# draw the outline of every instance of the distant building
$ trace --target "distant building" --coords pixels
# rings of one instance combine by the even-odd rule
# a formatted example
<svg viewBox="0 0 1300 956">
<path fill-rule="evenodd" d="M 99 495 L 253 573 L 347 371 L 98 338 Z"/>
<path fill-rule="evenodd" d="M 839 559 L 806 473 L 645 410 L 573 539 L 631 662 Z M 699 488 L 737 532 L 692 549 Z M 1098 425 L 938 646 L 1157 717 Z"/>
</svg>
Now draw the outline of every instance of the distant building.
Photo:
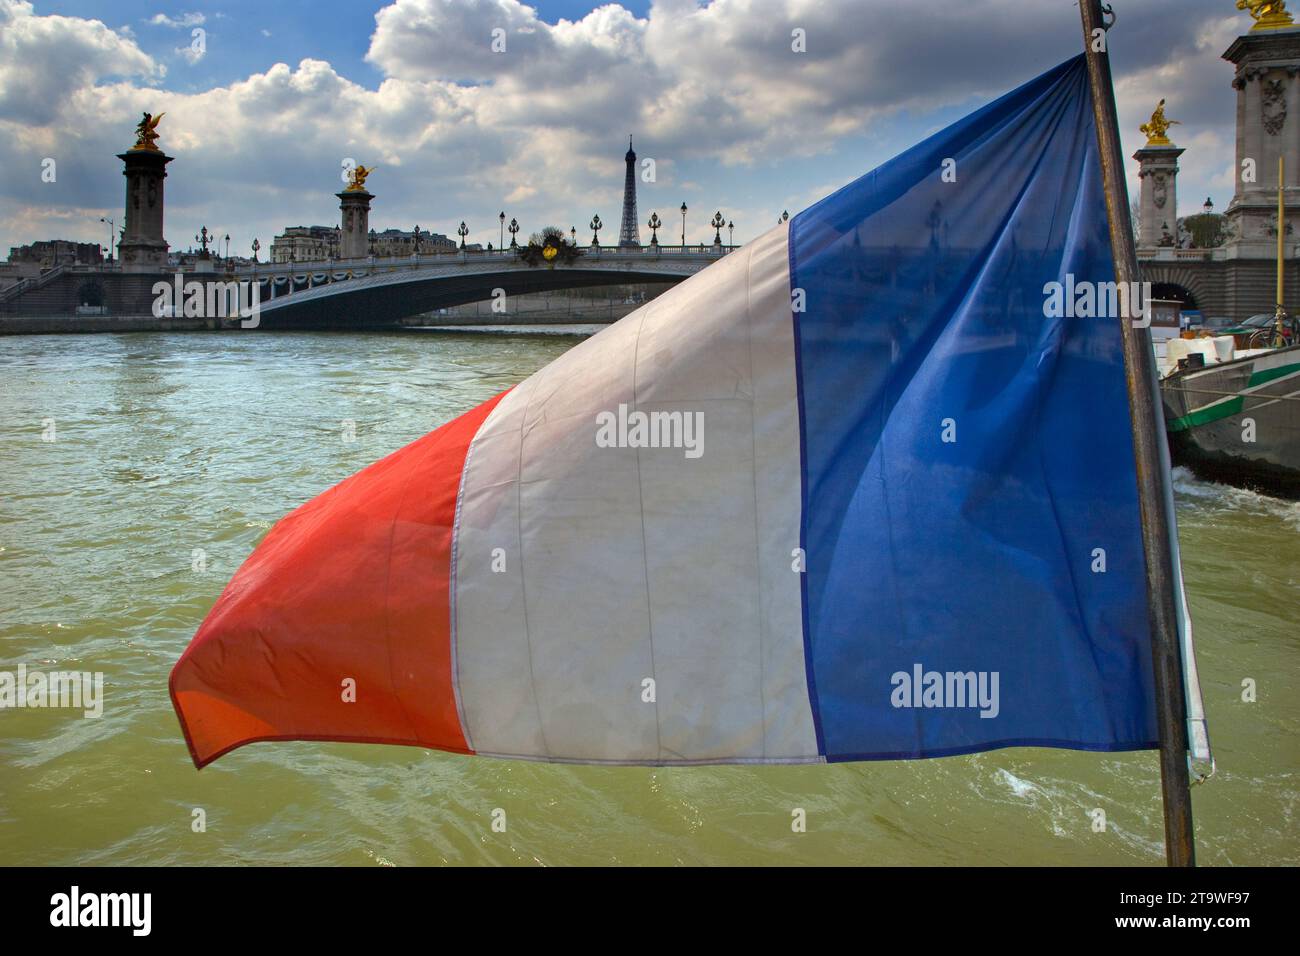
<svg viewBox="0 0 1300 956">
<path fill-rule="evenodd" d="M 307 262 L 339 258 L 339 231 L 335 226 L 287 226 L 283 233 L 273 239 L 270 250 L 270 262 L 275 263 Z M 416 232 L 391 228 L 380 232 L 369 230 L 369 242 L 371 253 L 377 257 L 409 257 L 415 253 Z M 457 243 L 444 235 L 420 230 L 419 235 L 419 250 L 421 254 L 457 251 Z"/>
<path fill-rule="evenodd" d="M 299 261 L 316 261 L 337 258 L 339 240 L 337 227 L 331 226 L 313 225 L 286 227 L 283 233 L 273 239 L 270 249 L 270 262 L 275 263 L 287 263 Z"/>
<path fill-rule="evenodd" d="M 7 262 L 35 264 L 44 269 L 61 265 L 80 264 L 101 264 L 103 260 L 102 248 L 96 243 L 86 243 L 55 239 L 39 241 L 23 246 L 11 247 Z"/>
<path fill-rule="evenodd" d="M 213 270 L 220 271 L 250 266 L 254 263 L 251 258 L 244 256 L 233 256 L 224 257 L 210 253 L 205 256 L 201 253 L 192 249 L 174 251 L 170 252 L 168 258 L 168 267 L 185 271 L 209 271 Z M 207 270 L 203 269 L 199 264 L 205 262 L 211 264 Z"/>
<path fill-rule="evenodd" d="M 415 253 L 415 232 L 395 229 L 388 229 L 381 232 L 370 231 L 370 238 L 374 256 L 379 257 L 394 257 L 409 256 Z M 458 248 L 457 243 L 444 235 L 421 230 L 419 234 L 419 250 L 421 254 L 431 254 L 439 252 L 453 252 Z"/>
</svg>

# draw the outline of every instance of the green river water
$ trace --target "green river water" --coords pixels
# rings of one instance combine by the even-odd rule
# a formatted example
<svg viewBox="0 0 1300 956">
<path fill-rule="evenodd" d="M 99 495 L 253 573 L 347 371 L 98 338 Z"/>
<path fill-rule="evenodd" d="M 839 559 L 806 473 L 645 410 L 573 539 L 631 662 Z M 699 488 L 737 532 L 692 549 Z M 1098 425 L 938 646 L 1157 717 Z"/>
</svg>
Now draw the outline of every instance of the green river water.
<svg viewBox="0 0 1300 956">
<path fill-rule="evenodd" d="M 577 341 L 568 337 L 406 334 L 141 334 L 0 337 L 0 669 L 103 671 L 106 704 L 99 720 L 65 709 L 0 709 L 0 864 L 994 864 L 1156 864 L 1164 861 L 1155 754 L 1109 755 L 1023 748 L 927 761 L 789 767 L 631 768 L 563 766 L 460 757 L 413 748 L 312 743 L 254 744 L 197 773 L 190 761 L 166 692 L 168 672 L 232 573 L 279 517 L 325 488 L 528 375 Z M 1300 506 L 1200 482 L 1176 474 L 1183 558 L 1218 774 L 1193 791 L 1199 858 L 1203 864 L 1300 864 Z M 791 832 L 791 810 L 807 812 L 807 833 Z M 506 810 L 507 832 L 492 832 L 493 809 Z M 1106 832 L 1094 832 L 1091 810 L 1105 810 Z M 206 832 L 191 827 L 195 807 L 206 812 Z M 1241 700 L 1247 678 L 1257 685 L 1257 701 Z M 196 548 L 206 554 L 206 571 L 192 569 Z M 355 442 L 342 440 L 347 420 L 355 422 Z"/>
</svg>

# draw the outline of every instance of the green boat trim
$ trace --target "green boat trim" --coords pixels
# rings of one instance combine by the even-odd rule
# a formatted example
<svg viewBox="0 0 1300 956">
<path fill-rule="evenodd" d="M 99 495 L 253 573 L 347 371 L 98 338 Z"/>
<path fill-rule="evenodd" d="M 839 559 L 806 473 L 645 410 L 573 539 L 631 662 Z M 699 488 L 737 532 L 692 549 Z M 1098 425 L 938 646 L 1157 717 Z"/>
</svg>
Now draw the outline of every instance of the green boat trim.
<svg viewBox="0 0 1300 956">
<path fill-rule="evenodd" d="M 1252 372 L 1246 389 L 1236 396 L 1224 397 L 1167 423 L 1166 430 L 1170 432 L 1177 432 L 1235 415 L 1244 409 L 1244 400 L 1257 388 L 1275 381 L 1300 373 L 1300 362 Z"/>
</svg>

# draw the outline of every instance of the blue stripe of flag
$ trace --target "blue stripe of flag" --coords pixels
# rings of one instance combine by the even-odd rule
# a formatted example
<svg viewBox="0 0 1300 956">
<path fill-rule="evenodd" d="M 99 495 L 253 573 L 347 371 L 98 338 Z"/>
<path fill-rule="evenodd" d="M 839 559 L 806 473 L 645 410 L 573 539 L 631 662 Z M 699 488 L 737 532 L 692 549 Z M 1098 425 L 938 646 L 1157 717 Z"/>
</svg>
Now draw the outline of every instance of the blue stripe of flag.
<svg viewBox="0 0 1300 956">
<path fill-rule="evenodd" d="M 1085 61 L 1078 56 L 980 110 L 801 213 L 791 223 L 791 288 L 804 291 L 806 311 L 794 313 L 803 465 L 804 624 L 809 685 L 821 753 L 831 760 L 941 756 L 1020 744 L 1120 751 L 1157 746 L 1134 461 L 1117 320 L 1045 317 L 1044 284 L 1050 281 L 1114 281 Z M 958 701 L 972 674 L 998 707 Z"/>
</svg>

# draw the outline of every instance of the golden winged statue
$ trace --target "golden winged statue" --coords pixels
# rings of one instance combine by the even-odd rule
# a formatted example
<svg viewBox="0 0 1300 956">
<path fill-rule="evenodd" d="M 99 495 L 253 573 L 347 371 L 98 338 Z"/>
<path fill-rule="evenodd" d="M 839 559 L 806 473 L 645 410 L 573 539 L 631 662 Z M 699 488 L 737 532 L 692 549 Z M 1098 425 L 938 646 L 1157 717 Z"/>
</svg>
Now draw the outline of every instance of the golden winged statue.
<svg viewBox="0 0 1300 956">
<path fill-rule="evenodd" d="M 1168 129 L 1173 125 L 1180 125 L 1180 121 L 1168 120 L 1165 116 L 1164 109 L 1166 100 L 1162 98 L 1159 102 L 1149 121 L 1139 127 L 1139 131 L 1148 136 L 1147 146 L 1167 146 L 1172 144 L 1167 135 Z"/>
<path fill-rule="evenodd" d="M 1237 0 L 1236 6 L 1237 10 L 1247 10 L 1256 22 L 1252 30 L 1262 30 L 1275 29 L 1293 26 L 1294 22 L 1292 16 L 1286 9 L 1286 0 Z"/>
<path fill-rule="evenodd" d="M 350 172 L 350 181 L 347 191 L 364 191 L 366 178 L 375 171 L 375 167 L 367 167 L 363 165 L 357 165 Z"/>
<path fill-rule="evenodd" d="M 143 112 L 141 120 L 136 129 L 138 139 L 133 149 L 142 150 L 158 150 L 155 142 L 159 137 L 156 129 L 165 112 L 155 117 L 150 112 Z"/>
</svg>

